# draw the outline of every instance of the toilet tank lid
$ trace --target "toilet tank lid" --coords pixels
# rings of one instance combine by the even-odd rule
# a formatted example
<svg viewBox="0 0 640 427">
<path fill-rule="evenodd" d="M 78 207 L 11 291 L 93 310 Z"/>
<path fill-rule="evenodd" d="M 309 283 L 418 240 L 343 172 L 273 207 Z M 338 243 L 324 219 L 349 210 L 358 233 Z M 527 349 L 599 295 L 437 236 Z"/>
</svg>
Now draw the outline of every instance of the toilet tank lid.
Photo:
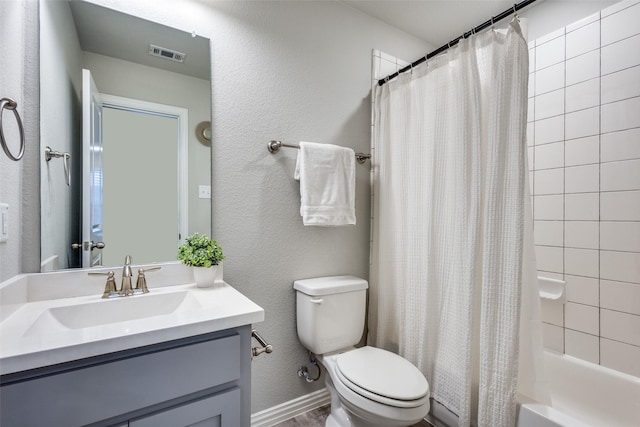
<svg viewBox="0 0 640 427">
<path fill-rule="evenodd" d="M 307 279 L 303 279 L 294 281 L 294 289 L 310 296 L 319 296 L 368 289 L 368 282 L 364 279 L 353 276 L 343 275 L 345 276 L 338 276 L 322 277 Z"/>
</svg>

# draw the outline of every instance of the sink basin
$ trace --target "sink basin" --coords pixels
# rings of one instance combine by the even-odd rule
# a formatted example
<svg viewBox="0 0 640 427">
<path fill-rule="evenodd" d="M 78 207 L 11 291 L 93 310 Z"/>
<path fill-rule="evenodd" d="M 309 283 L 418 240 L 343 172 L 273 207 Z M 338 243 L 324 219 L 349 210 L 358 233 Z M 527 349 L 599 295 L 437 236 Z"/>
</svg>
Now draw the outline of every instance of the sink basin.
<svg viewBox="0 0 640 427">
<path fill-rule="evenodd" d="M 181 291 L 167 293 L 138 295 L 134 296 L 95 301 L 71 305 L 48 308 L 39 316 L 25 333 L 25 336 L 65 330 L 81 329 L 123 322 L 129 322 L 159 316 L 171 314 L 181 311 L 195 310 L 201 307 L 196 298 L 187 291 Z"/>
</svg>

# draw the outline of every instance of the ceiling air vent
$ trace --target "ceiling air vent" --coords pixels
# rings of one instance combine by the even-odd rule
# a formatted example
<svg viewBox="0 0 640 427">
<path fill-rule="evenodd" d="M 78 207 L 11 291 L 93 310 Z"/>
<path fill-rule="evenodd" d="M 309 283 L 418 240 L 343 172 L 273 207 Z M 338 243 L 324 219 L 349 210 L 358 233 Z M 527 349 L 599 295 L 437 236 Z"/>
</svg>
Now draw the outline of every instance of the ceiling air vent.
<svg viewBox="0 0 640 427">
<path fill-rule="evenodd" d="M 150 44 L 149 47 L 149 55 L 155 56 L 167 59 L 177 62 L 183 63 L 185 58 L 186 54 L 165 48 Z"/>
</svg>

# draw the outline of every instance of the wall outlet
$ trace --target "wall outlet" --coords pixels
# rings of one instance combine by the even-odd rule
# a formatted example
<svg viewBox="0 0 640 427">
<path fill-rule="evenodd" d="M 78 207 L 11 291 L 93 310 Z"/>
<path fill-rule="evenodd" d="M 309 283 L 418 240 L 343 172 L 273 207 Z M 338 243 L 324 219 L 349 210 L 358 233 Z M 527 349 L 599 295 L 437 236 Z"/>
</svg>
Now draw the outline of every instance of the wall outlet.
<svg viewBox="0 0 640 427">
<path fill-rule="evenodd" d="M 9 204 L 0 203 L 0 243 L 7 242 L 9 237 Z"/>
<path fill-rule="evenodd" d="M 199 198 L 202 199 L 211 199 L 211 186 L 209 185 L 200 185 L 199 188 Z"/>
</svg>

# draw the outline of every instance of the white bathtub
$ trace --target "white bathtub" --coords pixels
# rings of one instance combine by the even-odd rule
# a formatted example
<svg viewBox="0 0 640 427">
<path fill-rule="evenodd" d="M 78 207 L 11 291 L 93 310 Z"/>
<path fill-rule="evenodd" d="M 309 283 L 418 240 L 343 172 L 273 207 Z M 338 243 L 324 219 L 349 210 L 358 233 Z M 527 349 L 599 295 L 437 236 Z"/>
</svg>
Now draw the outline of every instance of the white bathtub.
<svg viewBox="0 0 640 427">
<path fill-rule="evenodd" d="M 545 356 L 545 365 L 551 393 L 552 407 L 532 402 L 519 403 L 517 427 L 636 427 L 640 426 L 640 378 L 625 374 L 569 356 L 546 351 Z"/>
</svg>

